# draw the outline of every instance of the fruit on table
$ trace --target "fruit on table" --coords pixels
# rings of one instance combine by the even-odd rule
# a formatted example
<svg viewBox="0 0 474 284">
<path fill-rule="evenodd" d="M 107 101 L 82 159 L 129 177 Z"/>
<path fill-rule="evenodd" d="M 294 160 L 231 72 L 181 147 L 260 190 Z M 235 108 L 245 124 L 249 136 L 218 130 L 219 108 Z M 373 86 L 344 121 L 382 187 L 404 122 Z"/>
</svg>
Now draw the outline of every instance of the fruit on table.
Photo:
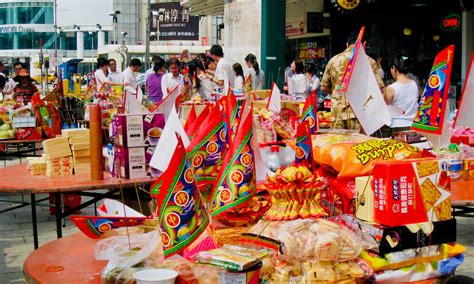
<svg viewBox="0 0 474 284">
<path fill-rule="evenodd" d="M 6 124 L 6 123 L 0 126 L 0 139 L 4 139 L 13 138 L 16 136 L 14 130 L 12 130 L 10 124 Z"/>
</svg>

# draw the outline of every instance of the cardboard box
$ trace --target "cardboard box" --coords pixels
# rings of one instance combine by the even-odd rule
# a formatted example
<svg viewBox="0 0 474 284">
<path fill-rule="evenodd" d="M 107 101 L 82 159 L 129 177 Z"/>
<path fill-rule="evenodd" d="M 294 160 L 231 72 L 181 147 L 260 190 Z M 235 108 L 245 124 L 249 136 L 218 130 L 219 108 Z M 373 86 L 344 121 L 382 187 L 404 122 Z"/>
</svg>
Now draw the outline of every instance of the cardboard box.
<svg viewBox="0 0 474 284">
<path fill-rule="evenodd" d="M 371 185 L 374 179 L 368 176 L 363 177 L 356 177 L 355 181 L 356 187 L 356 211 L 355 216 L 359 219 L 369 222 L 374 222 L 374 194 L 373 189 Z"/>
<path fill-rule="evenodd" d="M 115 136 L 115 145 L 125 147 L 141 147 L 151 145 L 156 147 L 165 123 L 164 115 L 160 113 L 155 114 L 117 114 L 114 119 L 117 126 L 117 132 Z"/>
<path fill-rule="evenodd" d="M 406 226 L 399 226 L 391 227 L 365 222 L 348 215 L 343 215 L 347 225 L 354 228 L 359 228 L 363 233 L 371 236 L 377 242 L 379 253 L 383 254 L 432 245 L 437 245 L 445 243 L 456 242 L 456 220 L 453 218 L 449 220 Z"/>
<path fill-rule="evenodd" d="M 149 163 L 156 147 L 137 147 L 129 148 L 125 147 L 115 146 L 114 149 L 114 157 L 119 157 L 115 159 L 115 163 L 116 175 L 127 179 L 142 178 L 148 176 L 155 176 L 156 172 L 149 167 Z M 116 169 L 120 169 L 118 173 Z"/>
<path fill-rule="evenodd" d="M 27 128 L 17 128 L 16 130 L 16 134 L 17 140 L 38 140 L 42 138 L 42 131 L 41 127 L 29 127 Z"/>
<path fill-rule="evenodd" d="M 374 180 L 373 184 L 374 194 L 374 218 L 377 223 L 389 226 L 396 226 L 433 221 L 451 220 L 451 204 L 449 188 L 450 182 L 447 173 L 447 164 L 446 160 L 438 160 L 434 158 L 425 158 L 397 161 L 387 161 L 376 163 L 373 172 Z"/>
</svg>

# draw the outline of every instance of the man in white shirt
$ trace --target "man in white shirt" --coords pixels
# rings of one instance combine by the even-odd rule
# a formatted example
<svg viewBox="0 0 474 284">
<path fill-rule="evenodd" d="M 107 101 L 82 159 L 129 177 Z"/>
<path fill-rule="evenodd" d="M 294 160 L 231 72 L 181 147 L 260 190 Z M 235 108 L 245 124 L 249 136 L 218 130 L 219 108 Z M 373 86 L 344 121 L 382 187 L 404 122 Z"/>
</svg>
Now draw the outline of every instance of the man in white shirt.
<svg viewBox="0 0 474 284">
<path fill-rule="evenodd" d="M 138 82 L 135 73 L 139 71 L 141 66 L 142 65 L 140 60 L 136 58 L 132 59 L 129 65 L 124 71 L 122 74 L 122 80 L 124 84 L 128 84 L 128 85 L 125 89 L 129 94 L 136 95 L 137 93 Z"/>
<path fill-rule="evenodd" d="M 231 65 L 225 61 L 223 51 L 221 45 L 212 45 L 210 51 L 211 56 L 217 64 L 214 76 L 210 77 L 211 81 L 218 85 L 218 86 L 223 92 L 226 96 L 229 85 L 233 88 L 235 79 Z"/>
<path fill-rule="evenodd" d="M 162 85 L 163 99 L 167 97 L 169 93 L 175 89 L 176 88 L 178 88 L 177 92 L 181 93 L 182 88 L 183 84 L 184 83 L 182 74 L 179 73 L 180 65 L 180 63 L 178 59 L 174 58 L 168 62 L 170 72 L 166 74 L 162 77 Z"/>
<path fill-rule="evenodd" d="M 109 64 L 109 71 L 107 76 L 110 81 L 116 83 L 122 83 L 122 72 L 118 71 L 117 68 L 117 64 L 115 60 L 116 59 L 110 59 L 108 60 Z"/>
</svg>

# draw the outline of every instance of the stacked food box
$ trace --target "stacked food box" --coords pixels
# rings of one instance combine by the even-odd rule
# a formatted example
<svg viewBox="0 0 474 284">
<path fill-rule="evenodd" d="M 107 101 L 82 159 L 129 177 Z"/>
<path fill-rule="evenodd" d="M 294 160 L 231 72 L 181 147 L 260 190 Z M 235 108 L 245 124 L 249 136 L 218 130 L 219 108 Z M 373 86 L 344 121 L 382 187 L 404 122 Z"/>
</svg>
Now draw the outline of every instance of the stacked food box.
<svg viewBox="0 0 474 284">
<path fill-rule="evenodd" d="M 64 137 L 55 138 L 46 140 L 42 142 L 44 151 L 43 157 L 46 162 L 46 176 L 64 176 L 71 175 L 73 168 L 72 159 L 72 155 L 68 140 L 69 139 Z"/>
<path fill-rule="evenodd" d="M 360 257 L 369 263 L 375 273 L 376 281 L 392 282 L 396 280 L 409 282 L 438 277 L 451 273 L 462 261 L 464 248 L 456 243 L 456 221 L 451 214 L 450 182 L 447 172 L 447 160 L 432 158 L 421 158 L 398 161 L 386 161 L 375 164 L 372 178 L 364 177 L 356 178 L 357 202 L 356 220 L 346 220 L 347 224 L 352 224 L 368 236 L 372 236 L 377 245 L 374 249 L 363 252 Z"/>
<path fill-rule="evenodd" d="M 33 175 L 46 175 L 46 167 L 47 169 L 46 161 L 41 157 L 28 157 L 27 160 L 27 165 L 29 172 Z"/>
<path fill-rule="evenodd" d="M 86 174 L 90 173 L 90 169 L 91 165 L 90 160 L 90 133 L 89 129 L 70 129 L 62 131 L 62 137 L 68 138 L 70 146 L 72 151 L 74 172 L 76 174 Z"/>
</svg>

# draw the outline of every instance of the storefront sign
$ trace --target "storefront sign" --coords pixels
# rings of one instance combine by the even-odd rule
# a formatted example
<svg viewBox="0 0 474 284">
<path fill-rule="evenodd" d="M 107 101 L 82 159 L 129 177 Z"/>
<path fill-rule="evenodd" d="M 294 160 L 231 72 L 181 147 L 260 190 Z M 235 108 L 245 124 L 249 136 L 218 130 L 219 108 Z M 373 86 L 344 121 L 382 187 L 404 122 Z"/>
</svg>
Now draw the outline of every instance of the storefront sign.
<svg viewBox="0 0 474 284">
<path fill-rule="evenodd" d="M 318 47 L 316 42 L 301 42 L 299 46 L 300 51 L 299 56 L 300 59 L 317 59 L 324 58 L 325 56 L 325 49 L 320 47 Z"/>
<path fill-rule="evenodd" d="M 350 13 L 360 6 L 361 2 L 361 0 L 331 0 L 332 3 L 337 10 L 342 13 Z"/>
<path fill-rule="evenodd" d="M 456 30 L 460 27 L 461 23 L 461 17 L 457 14 L 450 14 L 441 21 L 441 29 L 444 31 L 452 31 Z"/>
<path fill-rule="evenodd" d="M 286 23 L 285 28 L 285 36 L 292 36 L 304 34 L 304 21 L 300 21 L 298 22 Z"/>
<path fill-rule="evenodd" d="M 16 26 L 0 26 L 0 34 L 13 33 L 26 33 L 35 32 L 35 29 L 31 27 L 25 27 L 14 25 Z"/>
<path fill-rule="evenodd" d="M 150 32 L 159 35 L 159 41 L 184 40 L 190 40 L 194 41 L 199 40 L 199 17 L 195 16 L 190 16 L 189 9 L 187 8 L 181 7 L 179 2 L 169 2 L 167 3 L 159 3 L 151 5 L 151 9 L 158 12 L 156 16 L 151 17 L 150 22 Z"/>
</svg>

